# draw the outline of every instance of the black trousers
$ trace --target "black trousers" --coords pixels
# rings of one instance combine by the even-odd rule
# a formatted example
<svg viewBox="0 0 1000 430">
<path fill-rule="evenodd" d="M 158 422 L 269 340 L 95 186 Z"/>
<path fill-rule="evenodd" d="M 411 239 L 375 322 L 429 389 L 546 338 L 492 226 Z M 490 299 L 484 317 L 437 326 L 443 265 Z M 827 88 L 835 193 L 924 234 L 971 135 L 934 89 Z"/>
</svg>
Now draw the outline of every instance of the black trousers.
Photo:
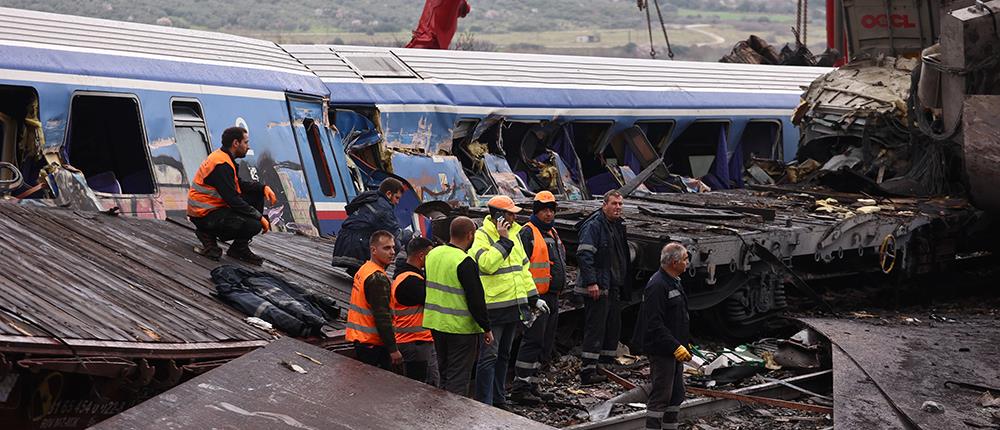
<svg viewBox="0 0 1000 430">
<path fill-rule="evenodd" d="M 231 208 L 223 208 L 212 211 L 204 217 L 190 218 L 198 231 L 215 236 L 218 240 L 225 241 L 233 240 L 243 242 L 248 242 L 263 229 L 259 219 L 254 219 L 243 214 L 236 213 Z M 261 212 L 263 211 L 264 199 L 262 190 L 257 192 L 246 192 L 241 195 L 248 204 Z"/>
<path fill-rule="evenodd" d="M 367 364 L 387 370 L 394 371 L 391 361 L 388 351 L 384 346 L 378 345 L 373 345 L 356 342 L 354 343 L 355 349 L 357 359 Z"/>
<path fill-rule="evenodd" d="M 683 373 L 683 364 L 671 356 L 649 355 L 651 388 L 647 405 L 646 429 L 666 429 L 673 430 L 678 428 L 678 416 L 680 408 L 685 396 Z"/>
<path fill-rule="evenodd" d="M 540 296 L 540 299 L 545 301 L 551 311 L 547 314 L 540 315 L 522 336 L 514 367 L 515 378 L 512 385 L 512 391 L 529 390 L 538 383 L 537 373 L 543 362 L 548 360 L 545 356 L 546 351 L 551 353 L 554 336 L 558 320 L 558 299 L 555 293 L 547 293 Z"/>
<path fill-rule="evenodd" d="M 621 310 L 617 291 L 613 289 L 594 300 L 585 295 L 584 301 L 585 313 L 585 321 L 582 351 L 582 372 L 587 373 L 596 371 L 598 362 L 605 364 L 611 364 L 616 356 L 620 336 L 621 322 Z"/>
<path fill-rule="evenodd" d="M 470 385 L 472 373 L 477 357 L 477 350 L 482 334 L 458 334 L 446 333 L 432 330 L 440 375 L 440 387 L 445 390 L 466 397 L 470 397 Z"/>
</svg>

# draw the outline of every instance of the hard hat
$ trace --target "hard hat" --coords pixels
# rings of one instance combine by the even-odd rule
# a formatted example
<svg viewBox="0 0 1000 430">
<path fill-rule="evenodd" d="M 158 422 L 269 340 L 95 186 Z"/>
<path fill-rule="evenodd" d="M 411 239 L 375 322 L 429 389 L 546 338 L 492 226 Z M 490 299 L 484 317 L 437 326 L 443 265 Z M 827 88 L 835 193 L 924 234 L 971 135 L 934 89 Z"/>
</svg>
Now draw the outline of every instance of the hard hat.
<svg viewBox="0 0 1000 430">
<path fill-rule="evenodd" d="M 534 198 L 534 202 L 545 203 L 555 203 L 556 201 L 555 197 L 550 191 L 544 190 L 546 191 L 541 191 L 536 194 Z"/>
<path fill-rule="evenodd" d="M 520 207 L 516 206 L 512 199 L 510 197 L 503 195 L 499 195 L 501 196 L 496 196 L 490 199 L 487 204 L 488 207 L 511 212 L 516 213 L 521 211 Z"/>
</svg>

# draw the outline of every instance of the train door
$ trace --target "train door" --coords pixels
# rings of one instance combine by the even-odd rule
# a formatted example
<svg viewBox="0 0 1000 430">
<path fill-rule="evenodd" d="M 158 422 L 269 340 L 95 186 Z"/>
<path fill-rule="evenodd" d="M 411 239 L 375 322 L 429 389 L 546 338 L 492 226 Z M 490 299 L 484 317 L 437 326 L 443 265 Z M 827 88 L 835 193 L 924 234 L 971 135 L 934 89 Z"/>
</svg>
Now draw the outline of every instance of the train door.
<svg viewBox="0 0 1000 430">
<path fill-rule="evenodd" d="M 312 213 L 320 235 L 333 235 L 338 231 L 346 217 L 345 207 L 348 194 L 343 177 L 346 173 L 346 165 L 340 167 L 337 156 L 333 152 L 329 134 L 324 131 L 326 124 L 323 104 L 320 99 L 297 96 L 288 96 L 288 106 L 293 132 L 312 204 Z"/>
</svg>

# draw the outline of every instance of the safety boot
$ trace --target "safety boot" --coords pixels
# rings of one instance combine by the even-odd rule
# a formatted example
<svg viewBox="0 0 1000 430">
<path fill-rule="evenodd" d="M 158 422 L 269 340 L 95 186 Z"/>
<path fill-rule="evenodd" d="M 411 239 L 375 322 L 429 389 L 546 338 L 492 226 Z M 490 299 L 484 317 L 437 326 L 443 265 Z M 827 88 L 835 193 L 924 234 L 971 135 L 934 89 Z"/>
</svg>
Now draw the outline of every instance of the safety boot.
<svg viewBox="0 0 1000 430">
<path fill-rule="evenodd" d="M 226 254 L 231 257 L 246 263 L 259 266 L 263 264 L 264 260 L 263 258 L 253 253 L 249 247 L 249 241 L 234 240 L 232 244 L 227 251 Z"/>
<path fill-rule="evenodd" d="M 605 375 L 597 373 L 597 370 L 589 370 L 581 373 L 581 385 L 592 385 L 602 383 L 607 381 L 607 377 Z"/>
<path fill-rule="evenodd" d="M 204 256 L 213 260 L 218 261 L 222 254 L 222 249 L 218 244 L 215 236 L 208 233 L 196 230 L 196 236 L 201 243 L 201 245 L 196 245 L 193 251 L 200 255 Z"/>
</svg>

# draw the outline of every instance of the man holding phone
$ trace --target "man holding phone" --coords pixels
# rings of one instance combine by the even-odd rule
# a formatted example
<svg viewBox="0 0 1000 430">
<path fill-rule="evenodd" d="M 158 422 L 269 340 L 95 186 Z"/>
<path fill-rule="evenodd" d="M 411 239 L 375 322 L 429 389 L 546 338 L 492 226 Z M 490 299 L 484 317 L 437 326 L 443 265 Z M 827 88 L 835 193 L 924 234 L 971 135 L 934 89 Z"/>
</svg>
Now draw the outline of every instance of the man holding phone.
<svg viewBox="0 0 1000 430">
<path fill-rule="evenodd" d="M 487 204 L 490 214 L 483 220 L 483 226 L 476 231 L 473 245 L 468 252 L 477 263 L 485 295 L 490 322 L 495 340 L 492 344 L 482 344 L 476 374 L 476 400 L 506 410 L 505 383 L 512 344 L 523 317 L 528 314 L 528 297 L 538 295 L 529 268 L 529 261 L 519 238 L 521 227 L 516 221 L 515 214 L 521 211 L 508 196 L 495 196 Z"/>
</svg>

